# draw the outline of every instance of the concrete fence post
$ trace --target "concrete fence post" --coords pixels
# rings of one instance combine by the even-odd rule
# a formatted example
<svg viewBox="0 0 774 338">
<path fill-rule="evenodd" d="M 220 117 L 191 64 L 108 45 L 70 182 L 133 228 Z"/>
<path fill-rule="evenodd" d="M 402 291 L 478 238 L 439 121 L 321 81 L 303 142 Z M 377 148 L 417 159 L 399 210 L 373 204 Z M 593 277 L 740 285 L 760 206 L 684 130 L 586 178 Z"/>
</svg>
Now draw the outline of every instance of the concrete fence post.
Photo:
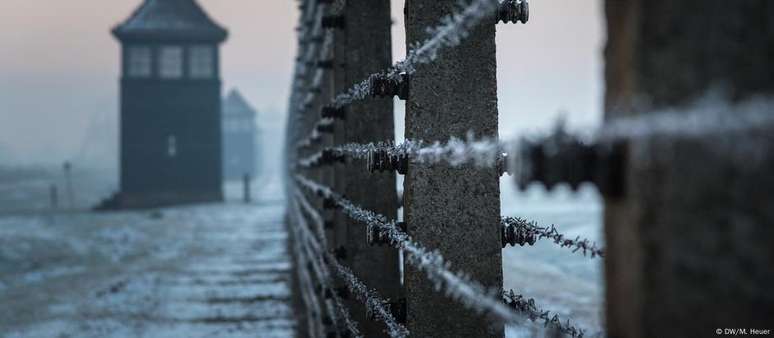
<svg viewBox="0 0 774 338">
<path fill-rule="evenodd" d="M 391 28 L 390 1 L 347 1 L 336 33 L 335 56 L 333 60 L 335 74 L 334 79 L 335 92 L 342 92 L 374 73 L 387 69 L 391 64 Z M 337 237 L 340 245 L 346 248 L 346 255 L 342 261 L 367 285 L 392 302 L 400 302 L 401 290 L 398 250 L 387 246 L 370 246 L 366 241 L 366 226 L 339 213 L 336 218 Z M 354 161 L 335 165 L 333 188 L 361 207 L 394 219 L 397 215 L 397 199 L 395 173 L 368 173 L 364 161 Z M 383 98 L 372 98 L 346 107 L 345 120 L 337 120 L 334 136 L 334 144 L 381 142 L 394 140 L 393 99 Z M 367 337 L 386 337 L 385 326 L 381 321 L 367 318 L 365 304 L 351 298 L 348 303 L 353 318 L 360 323 L 361 332 Z"/>
<path fill-rule="evenodd" d="M 409 235 L 430 249 L 439 250 L 455 269 L 470 274 L 472 278 L 491 288 L 502 289 L 502 269 L 500 227 L 499 174 L 496 168 L 479 169 L 472 166 L 453 168 L 446 165 L 426 165 L 410 162 L 404 185 L 404 209 Z M 452 50 L 442 52 L 433 63 L 419 66 L 410 79 L 410 89 L 406 115 L 406 139 L 447 142 L 451 136 L 464 138 L 470 130 L 477 137 L 498 137 L 495 27 L 493 18 L 490 25 L 485 23 L 474 29 L 463 43 Z M 433 285 L 423 273 L 406 263 L 404 267 L 409 329 L 415 337 L 503 337 L 503 326 L 471 311 L 458 302 L 435 290 Z M 422 41 L 428 37 L 427 27 L 437 25 L 440 19 L 454 11 L 459 3 L 455 0 L 407 0 L 405 9 L 407 44 Z"/>
<path fill-rule="evenodd" d="M 696 136 L 677 133 L 666 135 L 648 135 L 629 140 L 624 195 L 619 198 L 607 197 L 605 201 L 607 324 L 609 337 L 715 336 L 731 334 L 725 329 L 770 330 L 774 313 L 774 246 L 774 175 L 774 129 L 771 124 L 755 124 L 736 130 L 718 131 Z M 730 100 L 727 114 L 737 114 L 734 104 L 755 96 L 774 94 L 774 67 L 771 63 L 774 5 L 766 0 L 729 2 L 716 0 L 673 1 L 669 0 L 627 1 L 606 0 L 609 39 L 606 51 L 607 119 L 642 114 L 666 108 L 676 108 L 677 113 L 698 113 L 691 103 L 715 90 Z M 770 114 L 774 107 L 770 102 L 761 106 L 761 114 Z"/>
</svg>

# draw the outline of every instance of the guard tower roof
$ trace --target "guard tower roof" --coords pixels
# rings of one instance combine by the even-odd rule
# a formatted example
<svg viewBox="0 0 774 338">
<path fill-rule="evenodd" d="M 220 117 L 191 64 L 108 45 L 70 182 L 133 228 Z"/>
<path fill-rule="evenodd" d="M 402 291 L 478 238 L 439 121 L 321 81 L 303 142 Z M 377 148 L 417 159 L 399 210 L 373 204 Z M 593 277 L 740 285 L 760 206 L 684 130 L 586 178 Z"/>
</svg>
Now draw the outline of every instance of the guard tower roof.
<svg viewBox="0 0 774 338">
<path fill-rule="evenodd" d="M 211 19 L 195 0 L 144 0 L 143 4 L 125 21 L 114 28 L 112 32 L 121 41 L 173 40 L 221 42 L 225 40 L 228 34 L 227 30 Z"/>
<path fill-rule="evenodd" d="M 226 97 L 223 102 L 223 115 L 226 117 L 232 117 L 255 118 L 257 114 L 255 110 L 247 101 L 238 90 L 232 89 Z"/>
</svg>

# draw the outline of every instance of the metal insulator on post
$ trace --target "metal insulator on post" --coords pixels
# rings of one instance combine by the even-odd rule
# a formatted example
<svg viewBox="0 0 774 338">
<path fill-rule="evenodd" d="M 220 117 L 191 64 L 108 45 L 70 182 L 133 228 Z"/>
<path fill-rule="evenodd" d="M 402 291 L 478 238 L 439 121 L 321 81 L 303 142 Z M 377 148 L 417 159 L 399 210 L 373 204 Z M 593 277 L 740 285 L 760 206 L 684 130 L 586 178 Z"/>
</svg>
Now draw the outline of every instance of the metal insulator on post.
<svg viewBox="0 0 774 338">
<path fill-rule="evenodd" d="M 372 97 L 392 97 L 397 96 L 402 100 L 407 100 L 408 98 L 410 87 L 410 78 L 408 74 L 402 73 L 398 79 L 394 79 L 382 74 L 373 75 L 370 79 L 370 93 Z"/>
<path fill-rule="evenodd" d="M 518 227 L 512 224 L 502 228 L 502 247 L 504 248 L 508 245 L 513 246 L 517 245 L 517 244 L 521 246 L 528 245 L 532 246 L 536 243 L 538 235 L 534 231 L 530 231 L 522 227 Z"/>
<path fill-rule="evenodd" d="M 321 20 L 321 24 L 322 28 L 329 29 L 344 29 L 346 26 L 346 20 L 344 16 L 340 15 L 325 15 Z"/>
<path fill-rule="evenodd" d="M 375 226 L 370 224 L 367 226 L 366 237 L 366 242 L 371 246 L 380 246 L 385 244 L 385 240 L 383 232 Z"/>
<path fill-rule="evenodd" d="M 329 106 L 325 106 L 321 108 L 321 118 L 326 118 L 344 120 L 346 119 L 346 111 L 344 107 Z"/>
<path fill-rule="evenodd" d="M 531 183 L 535 182 L 543 184 L 548 190 L 553 189 L 558 183 L 567 183 L 573 190 L 577 190 L 582 183 L 593 183 L 604 196 L 621 196 L 625 191 L 624 173 L 626 160 L 626 147 L 624 143 L 590 145 L 586 144 L 574 137 L 566 134 L 559 133 L 543 140 L 535 141 L 522 141 L 520 152 L 519 166 L 516 178 L 518 187 L 523 190 Z"/>
<path fill-rule="evenodd" d="M 514 174 L 510 171 L 509 167 L 509 163 L 508 154 L 506 153 L 502 153 L 500 157 L 498 157 L 497 161 L 496 166 L 501 177 L 507 174 Z"/>
<path fill-rule="evenodd" d="M 333 229 L 335 228 L 335 224 L 333 221 L 329 220 L 325 220 L 323 225 L 324 229 L 329 230 Z"/>
<path fill-rule="evenodd" d="M 350 299 L 349 298 L 350 292 L 348 288 L 346 287 L 338 287 L 335 289 L 338 296 L 338 297 L 344 300 Z"/>
<path fill-rule="evenodd" d="M 628 159 L 628 146 L 626 142 L 621 141 L 610 144 L 600 145 L 595 147 L 597 157 L 594 166 L 593 180 L 598 189 L 604 196 L 616 198 L 626 196 L 626 175 Z"/>
<path fill-rule="evenodd" d="M 529 4 L 527 0 L 506 0 L 500 4 L 497 17 L 497 22 L 510 23 L 515 23 L 521 22 L 525 25 L 529 20 Z"/>
<path fill-rule="evenodd" d="M 317 68 L 326 69 L 332 69 L 334 65 L 334 64 L 333 60 L 320 60 L 316 62 L 316 66 Z"/>
<path fill-rule="evenodd" d="M 334 133 L 335 128 L 333 123 L 328 123 L 324 124 L 320 124 L 316 126 L 316 129 L 318 133 L 326 133 L 330 134 Z"/>
<path fill-rule="evenodd" d="M 521 141 L 519 152 L 518 170 L 515 179 L 520 190 L 526 190 L 530 183 L 537 182 L 543 182 L 544 164 L 544 155 L 542 143 L 530 141 L 526 139 Z"/>
<path fill-rule="evenodd" d="M 408 155 L 404 154 L 390 154 L 387 150 L 373 150 L 369 152 L 367 160 L 367 168 L 370 173 L 390 171 L 396 171 L 403 176 L 407 173 L 408 165 Z"/>
<path fill-rule="evenodd" d="M 382 246 L 391 244 L 392 240 L 388 234 L 383 230 L 375 226 L 369 224 L 367 227 L 366 236 L 366 242 L 371 246 Z M 405 233 L 407 231 L 407 227 L 405 222 L 397 222 L 395 226 Z"/>
<path fill-rule="evenodd" d="M 347 251 L 345 247 L 341 246 L 331 251 L 336 259 L 340 261 L 348 259 L 347 258 Z"/>
<path fill-rule="evenodd" d="M 331 197 L 325 197 L 323 201 L 323 208 L 329 210 L 334 210 L 338 208 L 339 206 L 335 199 Z"/>
<path fill-rule="evenodd" d="M 394 302 L 390 302 L 389 304 L 391 312 L 398 323 L 406 324 L 407 318 L 407 303 L 405 298 L 402 298 Z"/>
</svg>

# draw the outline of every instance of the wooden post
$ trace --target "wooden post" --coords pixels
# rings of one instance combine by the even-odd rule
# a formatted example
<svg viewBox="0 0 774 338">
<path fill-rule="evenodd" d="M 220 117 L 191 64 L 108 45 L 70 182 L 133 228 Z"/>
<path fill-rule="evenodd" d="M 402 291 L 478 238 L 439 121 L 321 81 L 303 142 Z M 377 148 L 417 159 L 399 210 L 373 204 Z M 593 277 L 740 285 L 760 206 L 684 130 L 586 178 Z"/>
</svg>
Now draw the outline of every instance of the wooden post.
<svg viewBox="0 0 774 338">
<path fill-rule="evenodd" d="M 757 123 L 735 131 L 713 132 L 699 136 L 654 134 L 629 140 L 626 179 L 626 193 L 620 198 L 605 197 L 605 230 L 607 249 L 605 262 L 608 336 L 615 337 L 713 336 L 731 334 L 725 329 L 771 329 L 774 312 L 774 250 L 771 244 L 774 240 L 774 179 L 770 172 L 774 165 L 774 127 Z M 677 108 L 675 114 L 696 112 L 691 103 L 713 90 L 720 90 L 733 103 L 761 94 L 774 94 L 774 67 L 771 63 L 774 4 L 765 0 L 729 2 L 714 0 L 673 1 L 669 0 L 628 1 L 606 0 L 609 39 L 606 53 L 607 119 L 646 113 L 665 108 Z M 774 105 L 761 106 L 762 114 L 774 111 Z M 731 106 L 727 114 L 737 114 Z"/>
<path fill-rule="evenodd" d="M 437 249 L 458 270 L 464 271 L 488 287 L 502 289 L 502 262 L 501 255 L 499 173 L 495 168 L 482 169 L 473 167 L 451 168 L 445 165 L 427 165 L 411 162 L 404 185 L 405 218 L 411 237 L 431 249 Z M 468 132 L 474 132 L 476 137 L 498 137 L 495 27 L 493 18 L 476 28 L 460 46 L 441 53 L 435 62 L 420 66 L 411 77 L 410 91 L 406 115 L 406 139 L 447 142 L 451 136 L 464 138 Z M 408 308 L 408 327 L 414 337 L 503 337 L 503 326 L 469 310 L 459 303 L 436 291 L 425 275 L 409 265 L 405 265 L 405 283 Z M 438 24 L 441 18 L 453 12 L 459 2 L 453 0 L 406 0 L 406 21 L 407 43 L 421 41 L 428 37 L 427 28 Z"/>
<path fill-rule="evenodd" d="M 338 30 L 335 57 L 336 72 L 334 86 L 339 93 L 372 74 L 386 69 L 391 65 L 391 29 L 390 0 L 376 1 L 348 1 L 344 10 L 344 28 Z M 340 244 L 346 247 L 347 256 L 344 261 L 365 284 L 379 292 L 385 298 L 397 303 L 401 296 L 399 254 L 397 250 L 386 246 L 370 246 L 366 241 L 366 227 L 361 223 L 352 220 L 342 215 L 337 215 L 336 226 L 339 230 Z M 334 189 L 365 209 L 372 210 L 391 219 L 397 218 L 397 198 L 395 173 L 369 173 L 363 160 L 336 166 Z M 346 120 L 337 123 L 334 139 L 336 144 L 377 142 L 394 140 L 393 99 L 375 98 L 353 104 L 346 108 Z M 355 300 L 350 302 L 352 317 L 360 323 L 363 335 L 367 337 L 386 337 L 385 326 L 380 320 L 367 320 L 365 305 Z"/>
</svg>

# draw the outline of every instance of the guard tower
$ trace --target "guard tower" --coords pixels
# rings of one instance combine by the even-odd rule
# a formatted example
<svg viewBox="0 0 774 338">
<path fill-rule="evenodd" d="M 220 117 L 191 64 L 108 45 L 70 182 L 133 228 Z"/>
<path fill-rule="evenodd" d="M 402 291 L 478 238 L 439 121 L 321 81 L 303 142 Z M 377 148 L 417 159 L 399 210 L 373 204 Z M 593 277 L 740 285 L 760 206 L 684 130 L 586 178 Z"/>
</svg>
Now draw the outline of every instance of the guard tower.
<svg viewBox="0 0 774 338">
<path fill-rule="evenodd" d="M 138 208 L 177 204 L 222 200 L 221 135 L 221 86 L 219 64 L 219 46 L 227 37 L 227 31 L 214 22 L 194 0 L 145 0 L 130 18 L 113 29 L 112 34 L 122 43 L 122 57 L 120 139 L 120 190 L 111 203 L 117 208 Z"/>
<path fill-rule="evenodd" d="M 258 141 L 260 132 L 256 124 L 257 112 L 245 99 L 238 90 L 234 89 L 226 97 L 223 102 L 223 165 L 224 179 L 229 180 L 242 179 L 245 174 L 255 178 L 260 174 L 258 170 L 259 146 Z"/>
</svg>

